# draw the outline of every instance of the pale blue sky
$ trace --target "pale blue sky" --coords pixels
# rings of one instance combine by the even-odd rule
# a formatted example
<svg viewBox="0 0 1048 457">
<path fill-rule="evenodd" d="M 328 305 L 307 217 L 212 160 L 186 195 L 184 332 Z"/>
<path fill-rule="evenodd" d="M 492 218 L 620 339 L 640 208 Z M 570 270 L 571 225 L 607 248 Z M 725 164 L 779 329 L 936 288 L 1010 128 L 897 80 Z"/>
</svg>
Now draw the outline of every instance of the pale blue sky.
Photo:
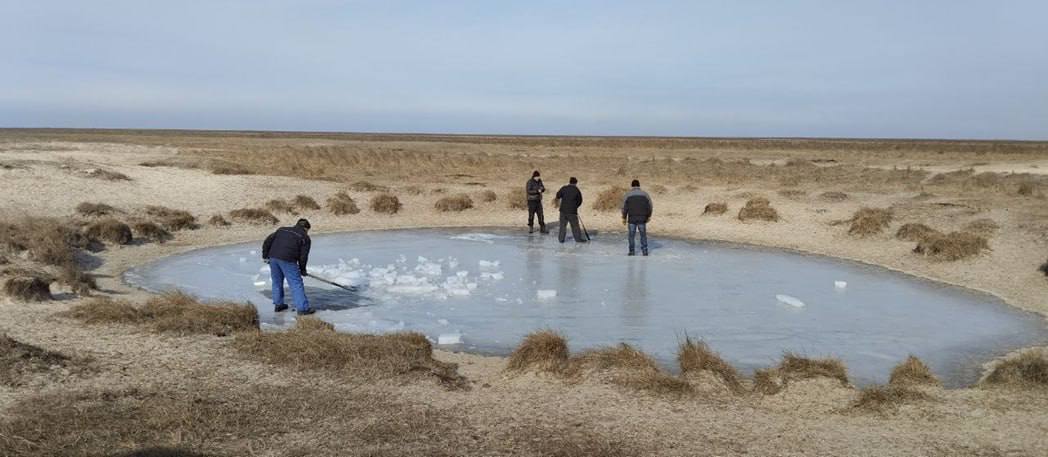
<svg viewBox="0 0 1048 457">
<path fill-rule="evenodd" d="M 95 127 L 615 135 L 906 137 L 1048 139 L 1048 1 L 655 1 L 638 2 L 561 1 L 276 1 L 272 0 L 94 1 L 0 0 L 0 127 Z"/>
</svg>

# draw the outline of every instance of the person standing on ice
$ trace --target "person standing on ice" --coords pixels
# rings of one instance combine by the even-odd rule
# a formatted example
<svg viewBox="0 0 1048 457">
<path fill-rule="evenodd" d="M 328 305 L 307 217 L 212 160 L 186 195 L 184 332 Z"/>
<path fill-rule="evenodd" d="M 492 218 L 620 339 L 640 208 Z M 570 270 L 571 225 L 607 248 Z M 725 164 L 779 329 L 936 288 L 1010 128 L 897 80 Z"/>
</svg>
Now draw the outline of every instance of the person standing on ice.
<svg viewBox="0 0 1048 457">
<path fill-rule="evenodd" d="M 646 231 L 646 224 L 650 221 L 653 211 L 653 204 L 651 198 L 645 191 L 641 190 L 639 180 L 634 179 L 631 183 L 631 190 L 625 194 L 622 207 L 622 221 L 624 225 L 628 223 L 628 256 L 635 256 L 635 236 L 639 231 L 641 249 L 643 256 L 649 256 Z"/>
<path fill-rule="evenodd" d="M 291 292 L 294 304 L 299 316 L 312 314 L 316 311 L 310 307 L 303 283 L 303 277 L 308 276 L 306 268 L 311 245 L 311 240 L 307 234 L 311 226 L 307 219 L 299 219 L 295 226 L 280 228 L 266 238 L 262 248 L 262 258 L 270 267 L 272 286 L 272 299 L 274 306 L 274 312 L 281 312 L 287 310 L 288 306 L 284 303 L 284 285 L 285 279 Z"/>
<path fill-rule="evenodd" d="M 582 204 L 583 198 L 581 191 L 577 187 L 577 178 L 571 177 L 568 184 L 559 189 L 555 196 L 555 200 L 559 202 L 559 209 L 560 215 L 558 239 L 563 244 L 566 238 L 566 225 L 570 222 L 573 237 L 576 242 L 587 242 L 588 240 L 583 238 L 580 228 L 579 222 L 578 209 Z"/>
<path fill-rule="evenodd" d="M 542 202 L 542 195 L 545 191 L 545 188 L 540 177 L 540 172 L 536 170 L 526 184 L 526 191 L 528 210 L 528 219 L 529 233 L 534 233 L 534 217 L 537 215 L 540 228 L 540 233 L 548 233 L 544 220 L 544 216 Z"/>
</svg>

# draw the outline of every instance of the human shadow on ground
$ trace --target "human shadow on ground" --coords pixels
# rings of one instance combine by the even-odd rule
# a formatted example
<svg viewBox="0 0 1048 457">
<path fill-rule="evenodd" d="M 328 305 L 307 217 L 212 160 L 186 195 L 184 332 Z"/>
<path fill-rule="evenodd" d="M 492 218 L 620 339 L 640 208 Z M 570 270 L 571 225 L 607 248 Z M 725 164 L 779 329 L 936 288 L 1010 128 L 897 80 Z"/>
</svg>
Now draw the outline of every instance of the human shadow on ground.
<svg viewBox="0 0 1048 457">
<path fill-rule="evenodd" d="M 367 297 L 362 296 L 362 290 L 359 289 L 355 292 L 342 289 L 330 289 L 305 286 L 305 291 L 311 307 L 319 311 L 325 310 L 336 311 L 347 310 L 374 305 Z M 290 291 L 285 288 L 285 302 L 290 305 L 292 302 Z M 261 292 L 267 299 L 272 299 L 272 291 L 268 289 Z"/>
</svg>

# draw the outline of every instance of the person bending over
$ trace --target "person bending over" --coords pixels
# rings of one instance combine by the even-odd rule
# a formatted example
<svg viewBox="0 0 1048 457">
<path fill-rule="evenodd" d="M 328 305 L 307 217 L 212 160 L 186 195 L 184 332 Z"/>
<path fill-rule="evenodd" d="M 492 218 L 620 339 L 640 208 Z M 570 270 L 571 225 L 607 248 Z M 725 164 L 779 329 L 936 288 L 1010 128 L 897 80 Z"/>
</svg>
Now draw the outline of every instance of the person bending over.
<svg viewBox="0 0 1048 457">
<path fill-rule="evenodd" d="M 578 208 L 582 205 L 583 199 L 582 193 L 577 187 L 577 178 L 571 177 L 568 184 L 559 189 L 555 196 L 555 200 L 559 200 L 559 209 L 560 215 L 558 239 L 563 244 L 566 238 L 566 225 L 570 222 L 573 237 L 576 242 L 588 242 L 582 235 L 579 224 Z"/>
<path fill-rule="evenodd" d="M 622 207 L 622 218 L 623 224 L 628 224 L 628 256 L 635 256 L 635 235 L 639 231 L 641 249 L 643 256 L 649 255 L 646 231 L 646 224 L 650 221 L 653 211 L 653 206 L 651 198 L 645 191 L 641 190 L 639 180 L 634 179 L 631 183 L 631 190 L 625 194 Z"/>
<path fill-rule="evenodd" d="M 308 276 L 306 267 L 311 246 L 311 240 L 307 233 L 311 227 L 308 220 L 300 218 L 294 226 L 279 228 L 265 239 L 262 249 L 262 258 L 270 267 L 272 283 L 272 299 L 274 306 L 274 312 L 281 312 L 287 310 L 288 306 L 284 303 L 284 283 L 286 279 L 298 315 L 305 315 L 312 314 L 316 311 L 310 307 L 303 283 L 303 277 Z"/>
</svg>

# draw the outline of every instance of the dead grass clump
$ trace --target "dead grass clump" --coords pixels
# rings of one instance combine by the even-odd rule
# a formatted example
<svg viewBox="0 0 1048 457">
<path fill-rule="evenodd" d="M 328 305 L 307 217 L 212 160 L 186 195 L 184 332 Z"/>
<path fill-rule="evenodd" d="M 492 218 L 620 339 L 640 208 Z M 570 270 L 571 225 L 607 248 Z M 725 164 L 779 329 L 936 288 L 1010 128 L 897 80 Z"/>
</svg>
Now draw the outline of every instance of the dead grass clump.
<svg viewBox="0 0 1048 457">
<path fill-rule="evenodd" d="M 792 353 L 785 353 L 778 367 L 778 370 L 784 378 L 789 380 L 804 379 L 823 377 L 837 379 L 842 385 L 847 386 L 849 382 L 845 365 L 838 359 L 833 358 L 813 359 L 799 356 Z"/>
<path fill-rule="evenodd" d="M 193 230 L 199 228 L 196 217 L 187 211 L 152 205 L 145 208 L 146 214 L 151 217 L 158 223 L 167 230 L 172 231 L 177 231 L 186 229 Z"/>
<path fill-rule="evenodd" d="M 416 185 L 408 185 L 401 190 L 408 195 L 416 196 L 424 194 L 425 190 L 421 187 Z"/>
<path fill-rule="evenodd" d="M 980 382 L 985 385 L 1027 388 L 1048 388 L 1048 351 L 1042 349 L 1027 350 L 1017 356 L 1008 358 L 997 363 L 989 374 Z"/>
<path fill-rule="evenodd" d="M 846 193 L 842 192 L 834 191 L 830 191 L 828 192 L 824 192 L 818 196 L 821 199 L 830 202 L 841 202 L 846 200 L 850 197 Z"/>
<path fill-rule="evenodd" d="M 726 203 L 720 202 L 714 202 L 706 205 L 703 212 L 703 216 L 708 214 L 713 215 L 722 215 L 728 211 L 728 207 Z"/>
<path fill-rule="evenodd" d="M 528 207 L 526 192 L 522 189 L 518 190 L 510 190 L 505 194 L 504 199 L 507 203 L 509 208 L 515 210 L 526 210 Z"/>
<path fill-rule="evenodd" d="M 456 211 L 463 211 L 467 209 L 473 208 L 473 201 L 467 194 L 459 194 L 453 196 L 443 197 L 436 202 L 434 207 L 439 211 L 445 212 Z"/>
<path fill-rule="evenodd" d="M 1017 191 L 1018 195 L 1025 196 L 1032 196 L 1035 194 L 1036 190 L 1034 183 L 1028 182 L 1022 182 L 1018 187 Z"/>
<path fill-rule="evenodd" d="M 245 167 L 237 164 L 227 163 L 217 163 L 211 165 L 211 172 L 216 175 L 251 175 L 255 172 Z"/>
<path fill-rule="evenodd" d="M 481 201 L 486 203 L 495 202 L 498 198 L 497 193 L 489 189 L 490 190 L 485 190 L 479 193 L 479 197 Z"/>
<path fill-rule="evenodd" d="M 759 369 L 754 372 L 753 379 L 753 391 L 766 395 L 772 395 L 776 394 L 785 388 L 785 383 L 778 371 L 772 368 Z"/>
<path fill-rule="evenodd" d="M 1039 267 L 1038 270 L 1045 274 L 1045 276 L 1048 276 L 1048 261 L 1047 261 Z"/>
<path fill-rule="evenodd" d="M 318 210 L 322 208 L 320 206 L 315 199 L 306 195 L 296 195 L 292 201 L 293 206 L 298 209 L 304 211 L 311 210 Z"/>
<path fill-rule="evenodd" d="M 0 222 L 0 245 L 8 250 L 17 254 L 27 252 L 29 259 L 38 262 L 55 266 L 76 265 L 77 250 L 91 247 L 97 243 L 81 231 L 79 227 L 62 220 L 53 218 L 26 218 L 16 222 Z"/>
<path fill-rule="evenodd" d="M 935 233 L 927 235 L 924 239 L 920 240 L 913 252 L 938 260 L 947 261 L 954 261 L 978 255 L 984 250 L 989 250 L 988 241 L 983 237 L 967 232 L 954 232 L 947 234 Z"/>
<path fill-rule="evenodd" d="M 77 205 L 76 210 L 77 213 L 84 216 L 95 217 L 110 215 L 119 211 L 117 209 L 109 205 L 101 203 L 95 203 L 83 202 Z"/>
<path fill-rule="evenodd" d="M 574 369 L 580 372 L 587 371 L 606 374 L 610 383 L 633 389 L 651 392 L 659 394 L 680 395 L 694 394 L 694 388 L 687 382 L 679 378 L 669 375 L 659 368 L 655 360 L 650 356 L 625 343 L 620 345 L 587 351 L 576 358 Z"/>
<path fill-rule="evenodd" d="M 739 210 L 738 219 L 743 221 L 754 220 L 758 220 L 770 222 L 776 222 L 780 219 L 776 210 L 770 206 L 770 202 L 765 198 L 754 198 L 747 201 L 744 207 Z"/>
<path fill-rule="evenodd" d="M 681 373 L 686 375 L 691 372 L 707 371 L 717 375 L 732 391 L 741 391 L 740 377 L 738 371 L 725 361 L 704 342 L 700 341 L 693 341 L 687 337 L 679 346 L 677 357 Z"/>
<path fill-rule="evenodd" d="M 964 226 L 964 230 L 981 236 L 988 237 L 996 233 L 1001 228 L 994 220 L 987 218 L 982 218 L 970 222 Z"/>
<path fill-rule="evenodd" d="M 802 190 L 792 189 L 784 189 L 777 192 L 780 196 L 787 198 L 796 200 L 801 199 L 807 196 L 807 192 Z"/>
<path fill-rule="evenodd" d="M 208 221 L 208 225 L 215 227 L 226 227 L 232 224 L 223 216 L 219 214 L 215 214 L 210 217 Z"/>
<path fill-rule="evenodd" d="M 335 328 L 333 324 L 324 321 L 314 316 L 304 316 L 296 319 L 295 325 L 293 328 L 294 331 L 305 331 L 307 332 L 312 331 L 335 332 Z"/>
<path fill-rule="evenodd" d="M 98 287 L 95 278 L 91 275 L 81 270 L 77 264 L 68 264 L 61 267 L 58 279 L 59 282 L 69 287 L 73 293 L 83 296 L 89 295 L 92 290 L 97 290 Z"/>
<path fill-rule="evenodd" d="M 34 374 L 47 373 L 55 369 L 71 367 L 76 363 L 71 358 L 60 353 L 46 350 L 36 346 L 20 342 L 9 337 L 5 334 L 0 334 L 0 385 L 15 387 L 22 385 L 26 378 Z"/>
<path fill-rule="evenodd" d="M 131 324 L 143 322 L 146 318 L 144 312 L 127 301 L 113 299 L 108 297 L 98 297 L 88 301 L 75 305 L 68 311 L 61 313 L 61 315 L 75 319 L 88 324 L 117 323 Z"/>
<path fill-rule="evenodd" d="M 360 212 L 360 210 L 353 199 L 346 192 L 338 192 L 327 200 L 327 206 L 330 212 L 336 215 L 356 214 Z"/>
<path fill-rule="evenodd" d="M 858 210 L 849 221 L 851 223 L 848 234 L 857 235 L 863 237 L 880 233 L 890 225 L 893 217 L 892 212 L 888 209 L 864 207 Z"/>
<path fill-rule="evenodd" d="M 152 222 L 137 222 L 132 225 L 133 233 L 139 238 L 161 243 L 165 242 L 173 238 L 170 232 L 169 232 L 159 225 Z"/>
<path fill-rule="evenodd" d="M 263 206 L 268 210 L 272 212 L 292 214 L 295 214 L 295 210 L 293 206 L 288 202 L 284 200 L 280 199 L 273 199 L 266 202 Z"/>
<path fill-rule="evenodd" d="M 569 358 L 569 353 L 566 339 L 557 332 L 550 330 L 544 330 L 529 333 L 508 358 L 507 369 L 514 371 L 532 371 L 560 373 L 565 369 Z"/>
<path fill-rule="evenodd" d="M 241 208 L 230 212 L 229 215 L 232 220 L 237 222 L 264 225 L 275 225 L 279 223 L 279 219 L 266 209 L 260 208 Z"/>
<path fill-rule="evenodd" d="M 606 212 L 620 210 L 621 210 L 624 197 L 628 189 L 620 186 L 614 186 L 599 193 L 593 207 L 594 210 Z"/>
<path fill-rule="evenodd" d="M 15 276 L 4 281 L 3 288 L 4 294 L 16 301 L 25 302 L 37 302 L 48 301 L 52 299 L 49 286 L 50 281 L 42 277 L 36 276 Z"/>
<path fill-rule="evenodd" d="M 112 218 L 108 218 L 91 223 L 86 227 L 85 232 L 89 237 L 111 243 L 122 245 L 129 244 L 133 238 L 131 227 L 124 223 Z"/>
<path fill-rule="evenodd" d="M 398 198 L 394 195 L 387 193 L 382 193 L 371 198 L 369 206 L 373 212 L 387 214 L 395 214 L 401 210 L 402 206 Z"/>
<path fill-rule="evenodd" d="M 168 292 L 150 299 L 141 307 L 137 307 L 129 302 L 100 298 L 74 306 L 66 315 L 87 323 L 124 323 L 148 325 L 152 331 L 160 333 L 165 332 L 183 334 L 210 334 L 218 336 L 225 336 L 238 331 L 258 329 L 258 315 L 253 305 L 228 302 L 203 303 L 191 296 L 181 292 Z"/>
<path fill-rule="evenodd" d="M 388 191 L 388 187 L 377 185 L 367 181 L 358 181 L 349 185 L 349 189 L 358 192 L 384 192 Z"/>
<path fill-rule="evenodd" d="M 893 386 L 920 385 L 941 385 L 941 383 L 932 373 L 928 366 L 915 356 L 910 355 L 906 360 L 894 367 L 891 373 L 889 384 Z"/>
<path fill-rule="evenodd" d="M 931 398 L 929 395 L 921 391 L 906 387 L 894 385 L 886 386 L 872 386 L 861 389 L 858 397 L 852 405 L 852 408 L 873 412 L 886 413 L 895 410 L 900 404 L 910 403 L 927 400 Z"/>
<path fill-rule="evenodd" d="M 88 177 L 93 178 L 102 179 L 108 181 L 130 181 L 131 179 L 128 175 L 118 172 L 110 170 L 98 168 L 92 168 L 90 169 L 83 170 L 83 174 Z"/>
<path fill-rule="evenodd" d="M 897 231 L 895 235 L 896 239 L 914 242 L 925 239 L 928 235 L 941 233 L 924 224 L 918 223 L 908 223 L 901 226 Z"/>
<path fill-rule="evenodd" d="M 432 346 L 423 335 L 415 333 L 398 333 L 377 335 L 367 334 L 352 334 L 321 331 L 291 331 L 287 332 L 246 332 L 237 335 L 233 345 L 240 351 L 271 364 L 289 366 L 298 369 L 317 369 L 338 372 L 345 376 L 359 378 L 370 381 L 400 377 L 415 376 L 435 378 L 446 386 L 460 388 L 465 386 L 465 379 L 457 373 L 456 365 L 438 361 L 432 357 Z"/>
</svg>

